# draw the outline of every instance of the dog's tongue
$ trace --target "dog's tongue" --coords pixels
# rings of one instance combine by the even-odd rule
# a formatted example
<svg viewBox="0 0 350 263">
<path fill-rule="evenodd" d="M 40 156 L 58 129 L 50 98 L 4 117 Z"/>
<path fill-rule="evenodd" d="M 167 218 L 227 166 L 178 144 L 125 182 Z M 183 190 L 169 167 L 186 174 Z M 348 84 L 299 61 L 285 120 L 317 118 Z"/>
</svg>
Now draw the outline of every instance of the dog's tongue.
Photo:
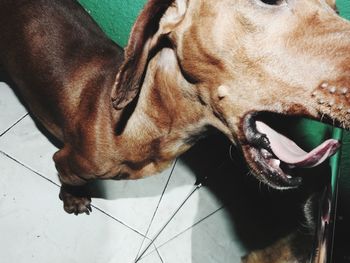
<svg viewBox="0 0 350 263">
<path fill-rule="evenodd" d="M 337 140 L 331 139 L 327 140 L 317 147 L 308 153 L 303 150 L 295 143 L 286 137 L 274 130 L 270 127 L 264 123 L 260 121 L 256 121 L 256 125 L 257 129 L 260 133 L 264 134 L 269 138 L 270 144 L 271 149 L 278 159 L 294 167 L 310 168 L 318 165 L 325 161 L 329 156 L 333 155 L 340 146 L 340 144 Z"/>
</svg>

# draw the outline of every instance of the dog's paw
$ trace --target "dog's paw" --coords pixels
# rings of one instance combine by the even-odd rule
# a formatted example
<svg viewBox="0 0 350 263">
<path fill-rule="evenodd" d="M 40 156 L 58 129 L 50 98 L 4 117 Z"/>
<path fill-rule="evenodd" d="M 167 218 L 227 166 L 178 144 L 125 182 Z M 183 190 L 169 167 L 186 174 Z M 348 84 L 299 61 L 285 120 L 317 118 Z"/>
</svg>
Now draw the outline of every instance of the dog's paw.
<svg viewBox="0 0 350 263">
<path fill-rule="evenodd" d="M 72 188 L 67 189 L 67 187 L 62 186 L 60 191 L 59 198 L 62 200 L 64 205 L 64 209 L 67 213 L 76 215 L 84 213 L 88 215 L 89 215 L 92 210 L 91 205 L 91 199 L 87 192 L 86 192 L 82 189 L 79 188 L 78 191 L 72 191 Z"/>
</svg>

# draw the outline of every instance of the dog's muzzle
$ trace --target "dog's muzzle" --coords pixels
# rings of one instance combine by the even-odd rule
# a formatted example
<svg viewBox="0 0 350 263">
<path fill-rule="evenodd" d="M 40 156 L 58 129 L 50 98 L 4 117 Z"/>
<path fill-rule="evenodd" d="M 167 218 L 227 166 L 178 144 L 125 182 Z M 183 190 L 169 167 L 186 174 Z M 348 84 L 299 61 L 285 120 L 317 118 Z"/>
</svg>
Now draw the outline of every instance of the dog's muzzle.
<svg viewBox="0 0 350 263">
<path fill-rule="evenodd" d="M 311 168 L 319 165 L 335 153 L 340 146 L 340 144 L 337 140 L 331 139 L 326 140 L 317 147 L 308 152 L 300 148 L 295 142 L 273 129 L 270 125 L 259 119 L 257 114 L 251 114 L 245 117 L 243 128 L 246 139 L 246 143 L 241 146 L 248 163 L 257 177 L 272 187 L 280 189 L 294 188 L 300 185 L 302 181 L 301 177 L 295 175 L 294 170 L 301 168 Z"/>
</svg>

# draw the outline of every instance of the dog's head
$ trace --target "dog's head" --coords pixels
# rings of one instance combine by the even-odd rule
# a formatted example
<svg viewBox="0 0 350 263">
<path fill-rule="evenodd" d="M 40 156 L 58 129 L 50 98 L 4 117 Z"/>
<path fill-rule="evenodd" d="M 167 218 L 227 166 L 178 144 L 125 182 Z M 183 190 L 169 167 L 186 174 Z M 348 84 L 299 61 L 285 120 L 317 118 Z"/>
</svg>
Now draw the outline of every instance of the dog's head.
<svg viewBox="0 0 350 263">
<path fill-rule="evenodd" d="M 301 178 L 289 176 L 289 170 L 295 167 L 313 167 L 335 152 L 339 143 L 331 139 L 307 154 L 298 147 L 293 142 L 274 130 L 265 120 L 268 114 L 305 116 L 316 119 L 331 119 L 333 123 L 343 127 L 350 127 L 350 24 L 338 16 L 333 8 L 334 1 L 316 0 L 150 0 L 147 4 L 134 25 L 126 52 L 126 59 L 118 75 L 112 99 L 116 109 L 122 109 L 134 99 L 140 90 L 150 57 L 156 52 L 162 52 L 159 43 L 166 38 L 170 44 L 162 62 L 177 65 L 166 67 L 170 70 L 176 69 L 196 97 L 212 113 L 211 124 L 219 129 L 241 148 L 250 167 L 259 179 L 275 188 L 290 188 L 300 184 Z"/>
</svg>

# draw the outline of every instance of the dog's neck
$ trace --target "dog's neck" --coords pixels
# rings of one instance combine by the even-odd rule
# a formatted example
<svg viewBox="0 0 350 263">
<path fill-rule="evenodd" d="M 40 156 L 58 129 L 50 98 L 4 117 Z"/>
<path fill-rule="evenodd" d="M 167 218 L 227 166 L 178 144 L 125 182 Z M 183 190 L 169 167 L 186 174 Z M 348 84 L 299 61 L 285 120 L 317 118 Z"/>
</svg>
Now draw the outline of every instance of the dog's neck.
<svg viewBox="0 0 350 263">
<path fill-rule="evenodd" d="M 182 75 L 177 62 L 176 56 L 171 49 L 166 48 L 159 52 L 149 63 L 138 101 L 136 107 L 125 127 L 123 138 L 127 137 L 128 141 L 134 141 L 143 146 L 150 145 L 155 143 L 160 144 L 161 151 L 168 155 L 165 159 L 169 158 L 173 158 L 185 151 L 195 142 L 196 138 L 200 137 L 205 130 L 209 122 L 207 118 L 208 114 L 208 109 L 201 102 L 196 93 L 194 86 L 187 81 Z"/>
</svg>

